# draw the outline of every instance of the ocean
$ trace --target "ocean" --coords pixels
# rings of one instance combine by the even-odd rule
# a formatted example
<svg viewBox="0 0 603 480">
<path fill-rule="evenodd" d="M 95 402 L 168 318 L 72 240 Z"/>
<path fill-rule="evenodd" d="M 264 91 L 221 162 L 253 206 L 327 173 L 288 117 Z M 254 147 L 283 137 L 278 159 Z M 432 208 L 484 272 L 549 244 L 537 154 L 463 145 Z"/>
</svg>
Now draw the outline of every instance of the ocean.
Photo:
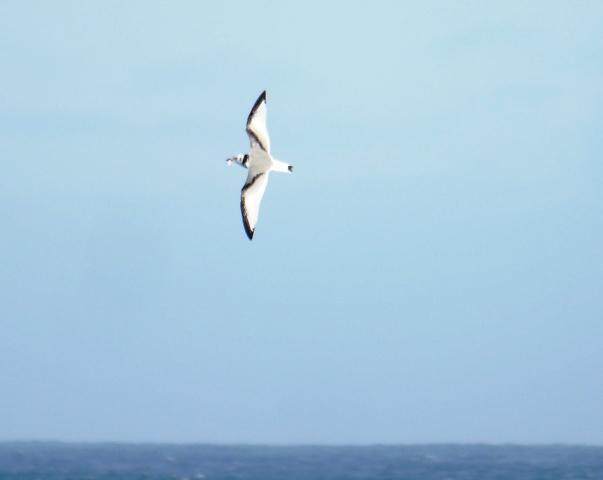
<svg viewBox="0 0 603 480">
<path fill-rule="evenodd" d="M 77 444 L 45 442 L 0 443 L 0 480 L 259 480 L 395 480 L 603 480 L 603 447 L 573 446 L 460 445 L 342 446 L 252 446 L 143 444 Z"/>
</svg>

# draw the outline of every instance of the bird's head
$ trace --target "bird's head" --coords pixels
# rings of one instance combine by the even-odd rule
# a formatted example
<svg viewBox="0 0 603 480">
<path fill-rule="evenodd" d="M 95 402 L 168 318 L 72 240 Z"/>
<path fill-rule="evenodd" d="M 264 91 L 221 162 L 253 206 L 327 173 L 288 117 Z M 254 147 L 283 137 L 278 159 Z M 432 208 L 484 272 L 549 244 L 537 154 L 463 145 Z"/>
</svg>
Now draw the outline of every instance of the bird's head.
<svg viewBox="0 0 603 480">
<path fill-rule="evenodd" d="M 227 159 L 226 161 L 228 165 L 231 165 L 233 162 L 245 167 L 246 167 L 247 159 L 248 159 L 248 155 L 240 154 L 238 154 L 234 156 Z"/>
</svg>

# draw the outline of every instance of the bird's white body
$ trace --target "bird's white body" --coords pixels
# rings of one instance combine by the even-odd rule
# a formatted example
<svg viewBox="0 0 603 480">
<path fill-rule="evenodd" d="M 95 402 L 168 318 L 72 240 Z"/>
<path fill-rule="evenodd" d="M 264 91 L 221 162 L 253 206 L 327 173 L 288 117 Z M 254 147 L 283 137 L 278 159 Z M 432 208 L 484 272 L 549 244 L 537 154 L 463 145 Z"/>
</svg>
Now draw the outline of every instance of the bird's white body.
<svg viewBox="0 0 603 480">
<path fill-rule="evenodd" d="M 241 210 L 245 232 L 251 241 L 253 237 L 259 214 L 260 205 L 268 182 L 268 178 L 271 171 L 287 173 L 291 173 L 293 169 L 291 165 L 273 158 L 270 153 L 270 141 L 266 123 L 266 92 L 264 91 L 257 99 L 247 119 L 246 130 L 250 140 L 250 150 L 248 154 L 239 154 L 226 160 L 229 165 L 234 162 L 248 169 L 248 175 L 245 183 L 241 191 Z"/>
</svg>

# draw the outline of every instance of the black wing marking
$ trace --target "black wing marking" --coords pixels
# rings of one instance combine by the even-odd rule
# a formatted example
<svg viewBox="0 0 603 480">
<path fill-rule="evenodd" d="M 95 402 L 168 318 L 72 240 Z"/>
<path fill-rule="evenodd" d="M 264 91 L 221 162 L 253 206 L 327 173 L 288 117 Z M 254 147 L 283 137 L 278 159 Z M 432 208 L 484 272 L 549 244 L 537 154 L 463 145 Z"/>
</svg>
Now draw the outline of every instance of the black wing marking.
<svg viewBox="0 0 603 480">
<path fill-rule="evenodd" d="M 260 95 L 254 104 L 248 116 L 247 122 L 246 124 L 248 128 L 250 123 L 253 117 L 262 102 L 266 102 L 266 91 L 264 90 Z"/>
<path fill-rule="evenodd" d="M 247 210 L 245 194 L 265 173 L 258 173 L 251 178 L 248 182 L 246 182 L 241 191 L 241 198 L 240 205 L 242 216 L 244 228 L 247 235 L 250 240 L 254 239 L 253 238 L 255 229 L 255 224 L 252 228 L 249 212 Z"/>
<path fill-rule="evenodd" d="M 249 113 L 246 125 L 246 130 L 252 143 L 256 143 L 262 149 L 268 153 L 270 150 L 270 142 L 266 124 L 266 91 L 263 91 L 257 99 Z"/>
</svg>

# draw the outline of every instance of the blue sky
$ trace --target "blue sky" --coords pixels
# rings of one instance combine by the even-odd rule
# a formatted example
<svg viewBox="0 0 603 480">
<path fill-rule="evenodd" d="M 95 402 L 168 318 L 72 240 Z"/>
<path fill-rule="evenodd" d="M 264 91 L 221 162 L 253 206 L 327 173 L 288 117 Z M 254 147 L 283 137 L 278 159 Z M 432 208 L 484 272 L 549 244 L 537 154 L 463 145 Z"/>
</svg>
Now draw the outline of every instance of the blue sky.
<svg viewBox="0 0 603 480">
<path fill-rule="evenodd" d="M 5 2 L 0 5 L 0 359 L 0 439 L 317 443 L 434 442 L 603 443 L 603 262 L 600 251 L 603 232 L 603 35 L 601 2 L 374 2 L 361 7 L 344 2 L 260 3 L 134 2 Z M 253 243 L 245 239 L 237 198 L 246 174 L 223 160 L 248 148 L 243 121 L 261 90 L 267 89 L 273 155 L 295 165 L 294 175 L 272 175 Z"/>
</svg>

